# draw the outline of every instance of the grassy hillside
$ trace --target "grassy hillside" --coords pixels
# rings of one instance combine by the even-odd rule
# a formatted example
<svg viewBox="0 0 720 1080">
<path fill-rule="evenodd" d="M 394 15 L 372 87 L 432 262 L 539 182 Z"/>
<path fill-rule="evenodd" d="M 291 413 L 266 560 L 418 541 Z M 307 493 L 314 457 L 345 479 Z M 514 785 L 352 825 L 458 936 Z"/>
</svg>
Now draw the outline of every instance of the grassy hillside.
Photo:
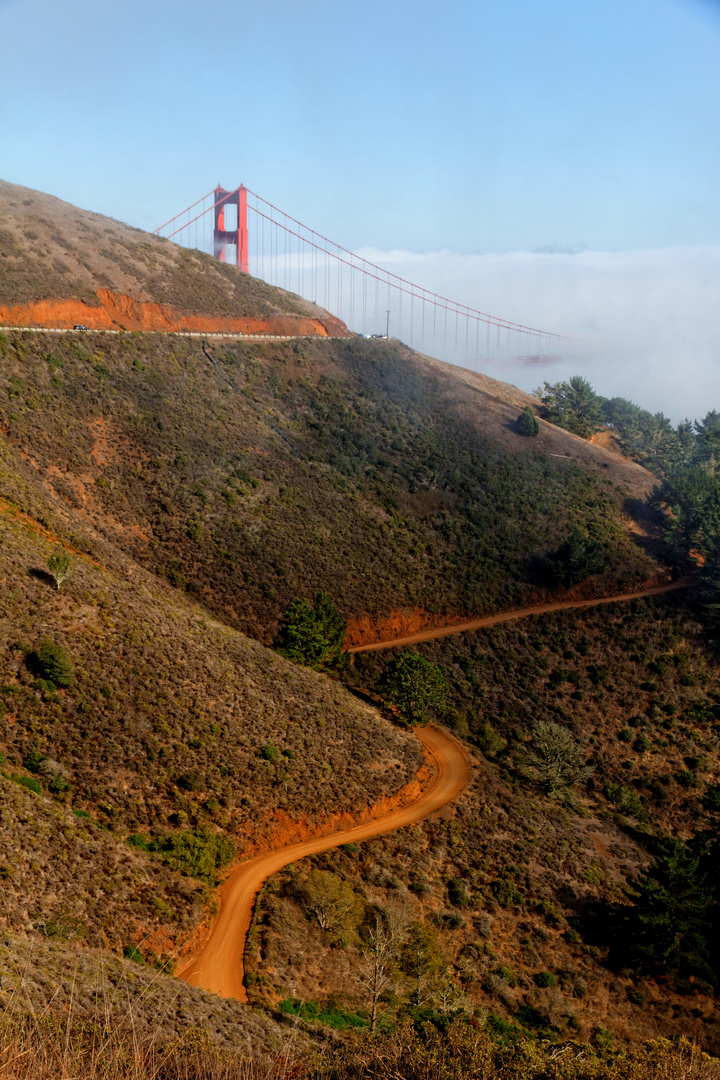
<svg viewBox="0 0 720 1080">
<path fill-rule="evenodd" d="M 3 591 L 2 625 L 4 682 L 2 690 L 4 738 L 9 763 L 20 765 L 34 749 L 65 762 L 72 775 L 73 801 L 121 829 L 145 827 L 177 817 L 193 823 L 217 817 L 226 827 L 261 835 L 273 826 L 266 816 L 277 809 L 313 822 L 397 790 L 414 774 L 418 758 L 412 737 L 392 727 L 336 683 L 293 665 L 210 618 L 201 608 L 129 565 L 122 577 L 84 557 L 75 557 L 72 575 L 58 593 L 42 571 L 53 546 L 8 512 L 1 514 Z M 71 687 L 48 686 L 38 675 L 35 656 L 47 638 L 66 647 L 75 670 Z M 278 762 L 259 756 L 266 744 L 278 748 Z"/>
<path fill-rule="evenodd" d="M 397 792 L 413 778 L 422 760 L 413 736 L 395 728 L 335 682 L 295 666 L 210 617 L 197 603 L 151 576 L 101 541 L 92 557 L 74 552 L 70 577 L 56 591 L 45 566 L 57 543 L 47 529 L 6 502 L 0 508 L 0 744 L 4 807 L 0 821 L 5 926 L 115 950 L 140 942 L 143 953 L 156 960 L 172 958 L 207 912 L 216 879 L 229 859 L 316 828 L 328 830 L 335 814 L 352 812 Z M 54 683 L 39 667 L 39 652 L 46 641 L 65 649 L 74 670 L 69 686 Z"/>
<path fill-rule="evenodd" d="M 247 1064 L 256 1059 L 266 1068 L 272 1063 L 295 1057 L 295 1044 L 306 1041 L 262 1012 L 205 993 L 140 962 L 110 956 L 99 950 L 73 951 L 55 934 L 39 940 L 5 932 L 0 941 L 0 974 L 4 1003 L 0 1016 L 0 1077 L 56 1077 L 64 1072 L 81 1080 L 103 1076 L 104 1080 L 161 1076 L 199 1077 L 219 1074 L 208 1071 L 238 1056 Z"/>
<path fill-rule="evenodd" d="M 319 310 L 299 297 L 272 288 L 233 267 L 200 252 L 183 249 L 169 241 L 93 212 L 85 211 L 46 194 L 0 181 L 0 308 L 49 300 L 78 300 L 95 307 L 100 305 L 97 289 L 110 289 L 138 300 L 167 304 L 190 314 L 261 317 L 278 314 L 316 314 Z"/>
<path fill-rule="evenodd" d="M 422 608 L 431 613 L 479 612 L 521 604 L 548 584 L 542 575 L 543 560 L 579 527 L 602 552 L 602 570 L 592 587 L 601 591 L 648 577 L 655 565 L 628 532 L 631 510 L 653 479 L 636 466 L 547 424 L 539 440 L 524 439 L 514 431 L 516 390 L 504 402 L 488 392 L 502 385 L 469 385 L 448 368 L 426 362 L 398 344 L 351 341 L 224 345 L 215 349 L 221 372 L 208 363 L 197 342 L 157 335 L 52 338 L 29 333 L 0 336 L 0 416 L 18 473 L 32 486 L 40 484 L 59 516 L 69 507 L 89 538 L 102 535 L 149 569 L 196 597 L 225 621 L 265 641 L 272 637 L 280 613 L 294 596 L 328 591 L 346 616 L 384 617 L 397 608 Z M 225 371 L 241 392 L 235 392 L 222 377 Z M 12 488 L 14 501 L 28 497 Z M 271 423 L 298 449 L 296 454 Z"/>
</svg>

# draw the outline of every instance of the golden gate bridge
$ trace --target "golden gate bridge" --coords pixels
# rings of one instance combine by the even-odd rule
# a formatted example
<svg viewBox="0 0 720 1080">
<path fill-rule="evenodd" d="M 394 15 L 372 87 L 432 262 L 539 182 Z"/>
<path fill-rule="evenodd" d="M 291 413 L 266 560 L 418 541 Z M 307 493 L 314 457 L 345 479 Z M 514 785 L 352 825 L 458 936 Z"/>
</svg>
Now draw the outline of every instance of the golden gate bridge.
<svg viewBox="0 0 720 1080">
<path fill-rule="evenodd" d="M 155 233 L 239 267 L 244 272 L 320 306 L 343 321 L 352 332 L 368 337 L 397 337 L 414 348 L 453 360 L 500 360 L 510 363 L 540 363 L 554 360 L 571 339 L 566 336 L 480 311 L 413 283 L 334 242 L 242 185 L 230 192 L 219 185 L 156 229 Z"/>
</svg>

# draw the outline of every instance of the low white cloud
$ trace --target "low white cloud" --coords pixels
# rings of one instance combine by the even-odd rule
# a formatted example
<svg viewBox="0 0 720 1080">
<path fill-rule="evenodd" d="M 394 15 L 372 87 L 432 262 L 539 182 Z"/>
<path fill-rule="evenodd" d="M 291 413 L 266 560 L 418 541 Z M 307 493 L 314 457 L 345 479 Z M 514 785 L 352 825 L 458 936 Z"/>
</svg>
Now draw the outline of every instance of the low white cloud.
<svg viewBox="0 0 720 1080">
<path fill-rule="evenodd" d="M 544 379 L 553 382 L 577 373 L 589 379 L 599 394 L 629 398 L 650 411 L 662 411 L 676 422 L 686 416 L 695 418 L 720 405 L 720 246 L 679 247 L 610 253 L 580 250 L 560 251 L 560 245 L 550 245 L 552 252 L 522 252 L 499 255 L 465 255 L 446 251 L 419 253 L 366 249 L 357 254 L 416 284 L 496 316 L 576 338 L 553 363 L 522 362 L 521 357 L 488 359 L 485 341 L 474 340 L 475 330 L 467 337 L 463 326 L 456 346 L 454 335 L 435 332 L 434 350 L 427 307 L 422 332 L 416 306 L 412 346 L 532 390 Z M 392 298 L 391 332 L 409 340 L 409 301 L 405 297 L 402 327 L 397 327 L 397 298 Z M 533 353 L 532 343 L 516 348 L 516 353 Z"/>
</svg>

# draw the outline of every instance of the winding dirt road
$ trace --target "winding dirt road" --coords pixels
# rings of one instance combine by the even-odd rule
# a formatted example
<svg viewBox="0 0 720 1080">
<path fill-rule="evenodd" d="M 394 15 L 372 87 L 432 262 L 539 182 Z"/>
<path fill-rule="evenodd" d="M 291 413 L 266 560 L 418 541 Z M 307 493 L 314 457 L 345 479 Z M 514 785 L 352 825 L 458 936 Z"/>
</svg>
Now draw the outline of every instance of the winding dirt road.
<svg viewBox="0 0 720 1080">
<path fill-rule="evenodd" d="M 470 765 L 461 745 L 449 735 L 432 726 L 417 729 L 417 734 L 434 769 L 433 779 L 415 802 L 392 812 L 382 819 L 371 820 L 341 832 L 300 842 L 256 857 L 236 866 L 220 890 L 218 915 L 206 942 L 177 975 L 188 983 L 225 997 L 245 1002 L 248 998 L 243 984 L 245 939 L 249 928 L 256 896 L 265 880 L 288 864 L 345 843 L 356 842 L 397 829 L 421 820 L 453 799 L 467 784 L 470 774 Z"/>
<path fill-rule="evenodd" d="M 236 866 L 220 889 L 219 911 L 206 942 L 186 963 L 178 975 L 186 982 L 225 997 L 245 1002 L 247 997 L 244 985 L 244 950 L 256 896 L 267 878 L 292 862 L 346 843 L 355 842 L 386 833 L 423 819 L 449 802 L 466 786 L 470 775 L 470 765 L 461 745 L 446 733 L 432 726 L 415 730 L 435 771 L 429 785 L 413 803 L 393 811 L 383 818 L 371 820 L 337 833 L 300 842 L 257 856 Z M 351 653 L 401 646 L 486 627 L 550 611 L 588 607 L 662 594 L 692 585 L 692 578 L 676 582 L 646 587 L 637 591 L 598 599 L 553 602 L 479 618 L 463 623 L 423 630 L 408 636 L 351 648 Z"/>
<path fill-rule="evenodd" d="M 407 636 L 351 647 L 347 651 L 351 653 L 380 650 L 417 643 L 492 626 L 530 616 L 558 610 L 582 608 L 615 602 L 627 601 L 665 593 L 687 587 L 694 583 L 694 579 L 686 579 L 670 583 L 646 587 L 634 592 L 593 599 L 550 602 L 526 608 L 509 611 L 464 622 L 422 630 Z"/>
</svg>

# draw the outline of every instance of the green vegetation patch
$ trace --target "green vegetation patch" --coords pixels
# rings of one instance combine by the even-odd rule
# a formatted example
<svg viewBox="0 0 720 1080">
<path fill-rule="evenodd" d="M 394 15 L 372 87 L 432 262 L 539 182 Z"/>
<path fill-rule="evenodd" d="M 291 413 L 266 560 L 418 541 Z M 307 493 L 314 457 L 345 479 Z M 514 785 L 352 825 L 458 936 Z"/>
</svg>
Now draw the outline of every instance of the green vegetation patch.
<svg viewBox="0 0 720 1080">
<path fill-rule="evenodd" d="M 280 1002 L 278 1007 L 284 1014 L 298 1017 L 311 1023 L 326 1025 L 337 1030 L 356 1029 L 363 1029 L 369 1026 L 367 1018 L 355 1012 L 347 1011 L 330 1004 L 323 1005 L 312 1002 L 303 1002 L 295 998 L 289 998 Z"/>
</svg>

